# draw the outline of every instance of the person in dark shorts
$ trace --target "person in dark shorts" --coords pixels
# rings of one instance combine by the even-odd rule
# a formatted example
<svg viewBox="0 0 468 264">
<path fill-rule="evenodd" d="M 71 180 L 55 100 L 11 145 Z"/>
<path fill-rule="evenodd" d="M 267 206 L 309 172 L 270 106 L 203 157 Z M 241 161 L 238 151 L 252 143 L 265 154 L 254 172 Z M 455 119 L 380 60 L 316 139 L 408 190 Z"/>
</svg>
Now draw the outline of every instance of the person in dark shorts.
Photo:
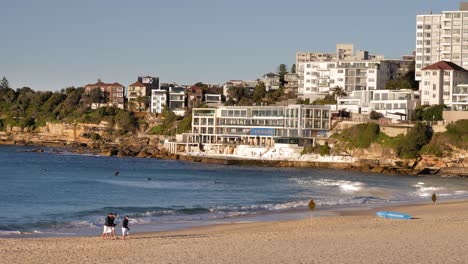
<svg viewBox="0 0 468 264">
<path fill-rule="evenodd" d="M 130 216 L 126 215 L 122 223 L 122 240 L 126 240 L 125 239 L 128 235 L 129 234 L 129 230 L 130 230 L 128 226 L 129 222 L 129 217 Z"/>
</svg>

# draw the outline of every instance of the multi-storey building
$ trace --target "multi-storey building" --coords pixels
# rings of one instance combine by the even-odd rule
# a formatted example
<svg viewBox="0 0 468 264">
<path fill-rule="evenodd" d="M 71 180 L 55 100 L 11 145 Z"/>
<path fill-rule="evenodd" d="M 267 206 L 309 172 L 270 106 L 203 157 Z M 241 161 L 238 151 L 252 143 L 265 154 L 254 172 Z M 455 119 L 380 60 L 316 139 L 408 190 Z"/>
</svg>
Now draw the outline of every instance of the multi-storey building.
<svg viewBox="0 0 468 264">
<path fill-rule="evenodd" d="M 321 95 L 332 92 L 334 87 L 338 87 L 342 88 L 349 93 L 356 91 L 373 90 L 384 89 L 386 82 L 396 76 L 397 69 L 397 65 L 386 61 L 376 61 L 364 60 L 360 61 L 338 60 L 339 61 L 317 62 L 313 62 L 301 63 L 299 67 L 304 70 L 304 81 L 303 88 L 299 87 L 299 94 L 305 97 Z"/>
<path fill-rule="evenodd" d="M 376 111 L 384 115 L 384 117 L 394 119 L 410 119 L 414 116 L 414 112 L 417 107 L 420 106 L 420 92 L 409 89 L 391 90 L 381 89 L 383 90 L 354 91 L 347 96 L 336 99 L 338 100 L 337 104 L 338 110 L 343 110 L 355 113 L 370 114 L 371 111 Z"/>
<path fill-rule="evenodd" d="M 264 77 L 263 81 L 265 85 L 266 91 L 271 91 L 276 90 L 280 88 L 280 77 L 278 74 L 272 73 L 268 73 L 264 75 Z"/>
<path fill-rule="evenodd" d="M 468 84 L 460 84 L 453 88 L 452 96 L 451 105 L 452 110 L 459 111 L 468 111 Z"/>
<path fill-rule="evenodd" d="M 169 99 L 168 105 L 169 109 L 179 116 L 184 116 L 186 111 L 185 107 L 186 105 L 186 88 L 178 86 L 170 86 L 169 89 L 168 99 Z"/>
<path fill-rule="evenodd" d="M 195 108 L 192 112 L 192 132 L 189 136 L 189 142 L 210 143 L 227 143 L 272 145 L 275 138 L 302 138 L 313 139 L 325 134 L 330 130 L 331 121 L 330 108 L 325 106 L 305 105 L 291 105 L 287 106 L 242 106 L 211 108 Z"/>
<path fill-rule="evenodd" d="M 468 83 L 468 71 L 452 62 L 446 61 L 440 61 L 438 62 L 427 66 L 420 70 L 421 74 L 420 90 L 421 92 L 421 100 L 423 105 L 441 105 L 439 104 L 451 105 L 454 88 L 460 84 Z"/>
<path fill-rule="evenodd" d="M 349 92 L 356 90 L 363 90 L 364 86 L 370 89 L 379 89 L 384 86 L 386 81 L 393 77 L 396 66 L 384 61 L 382 56 L 374 55 L 370 55 L 368 51 L 361 51 L 353 55 L 353 44 L 337 44 L 336 53 L 300 52 L 296 52 L 296 70 L 298 77 L 298 96 L 302 98 L 308 98 L 313 100 L 331 92 L 331 88 L 340 87 L 345 89 Z"/>
<path fill-rule="evenodd" d="M 450 61 L 464 68 L 468 68 L 468 7 L 467 3 L 461 3 L 459 11 L 444 11 L 440 14 L 417 15 L 416 21 L 416 66 L 415 64 L 416 74 L 415 78 L 418 82 L 422 80 L 422 74 L 421 69 L 441 60 Z"/>
<path fill-rule="evenodd" d="M 297 74 L 293 73 L 286 73 L 284 79 L 285 77 L 285 93 L 295 95 L 297 95 L 298 91 L 298 86 L 299 78 Z"/>
<path fill-rule="evenodd" d="M 188 109 L 191 109 L 195 107 L 199 107 L 203 102 L 203 89 L 200 87 L 196 86 L 192 86 L 186 90 L 187 96 L 187 105 Z"/>
<path fill-rule="evenodd" d="M 89 94 L 94 89 L 99 89 L 101 92 L 101 94 L 99 102 L 92 102 L 91 107 L 94 109 L 104 106 L 112 106 L 123 109 L 124 107 L 124 91 L 125 87 L 117 82 L 113 83 L 104 83 L 99 79 L 97 83 L 93 84 L 89 84 L 85 85 L 85 92 Z"/>
<path fill-rule="evenodd" d="M 167 90 L 159 89 L 153 89 L 151 92 L 151 105 L 150 110 L 152 113 L 159 114 L 163 112 L 165 106 L 167 106 L 168 96 L 168 92 Z"/>
<path fill-rule="evenodd" d="M 151 90 L 147 88 L 144 84 L 138 81 L 136 81 L 136 82 L 128 86 L 127 99 L 128 97 L 128 108 L 132 111 L 142 111 L 146 110 L 147 105 L 146 103 L 149 98 Z"/>
</svg>

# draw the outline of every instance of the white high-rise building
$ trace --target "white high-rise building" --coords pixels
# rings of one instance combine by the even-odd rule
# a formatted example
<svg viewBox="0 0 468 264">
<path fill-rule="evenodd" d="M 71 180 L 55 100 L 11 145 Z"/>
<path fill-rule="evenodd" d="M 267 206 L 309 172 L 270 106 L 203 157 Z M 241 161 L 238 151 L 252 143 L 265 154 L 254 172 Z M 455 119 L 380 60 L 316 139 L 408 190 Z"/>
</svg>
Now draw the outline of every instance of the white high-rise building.
<svg viewBox="0 0 468 264">
<path fill-rule="evenodd" d="M 442 60 L 450 61 L 468 70 L 468 3 L 461 3 L 459 11 L 444 11 L 440 14 L 417 15 L 416 28 L 416 74 L 415 79 L 421 82 L 421 69 Z"/>
</svg>

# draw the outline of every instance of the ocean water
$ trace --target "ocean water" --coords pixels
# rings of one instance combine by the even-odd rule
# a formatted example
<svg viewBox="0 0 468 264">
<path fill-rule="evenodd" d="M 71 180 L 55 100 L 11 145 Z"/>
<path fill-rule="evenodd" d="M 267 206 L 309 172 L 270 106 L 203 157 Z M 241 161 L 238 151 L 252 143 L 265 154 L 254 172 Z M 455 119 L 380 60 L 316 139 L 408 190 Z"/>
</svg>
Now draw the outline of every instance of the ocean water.
<svg viewBox="0 0 468 264">
<path fill-rule="evenodd" d="M 27 152 L 31 147 L 0 146 L 0 237 L 7 237 L 99 235 L 107 212 L 115 212 L 121 216 L 130 215 L 131 232 L 159 231 L 218 223 L 252 221 L 261 221 L 305 217 L 308 200 L 313 199 L 318 203 L 318 214 L 337 208 L 368 208 L 380 205 L 428 201 L 434 191 L 442 199 L 468 198 L 468 180 L 459 178 L 419 177 L 400 175 L 386 175 L 322 169 L 272 168 L 227 166 L 166 160 L 106 157 L 91 155 L 78 155 L 65 151 L 57 153 L 51 150 L 44 153 Z"/>
</svg>

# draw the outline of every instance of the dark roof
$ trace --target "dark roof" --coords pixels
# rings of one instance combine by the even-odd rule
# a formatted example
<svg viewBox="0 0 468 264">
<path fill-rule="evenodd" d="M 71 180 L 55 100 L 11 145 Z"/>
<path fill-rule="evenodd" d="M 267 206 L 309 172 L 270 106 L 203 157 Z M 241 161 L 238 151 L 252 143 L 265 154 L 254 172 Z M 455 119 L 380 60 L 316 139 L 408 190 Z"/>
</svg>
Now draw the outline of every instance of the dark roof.
<svg viewBox="0 0 468 264">
<path fill-rule="evenodd" d="M 443 70 L 452 71 L 450 70 L 457 71 L 461 71 L 468 72 L 468 71 L 463 68 L 460 66 L 452 62 L 446 61 L 439 61 L 439 62 L 432 64 L 421 69 L 422 70 Z"/>
</svg>

